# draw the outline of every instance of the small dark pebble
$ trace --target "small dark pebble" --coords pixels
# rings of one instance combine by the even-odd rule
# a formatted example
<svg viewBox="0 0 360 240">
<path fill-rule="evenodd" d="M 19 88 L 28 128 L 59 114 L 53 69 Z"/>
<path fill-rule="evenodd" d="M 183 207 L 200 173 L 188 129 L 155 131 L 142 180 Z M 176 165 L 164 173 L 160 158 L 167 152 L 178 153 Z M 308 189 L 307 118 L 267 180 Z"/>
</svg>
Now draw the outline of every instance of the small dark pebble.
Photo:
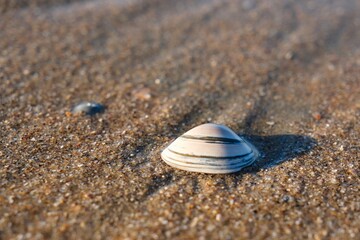
<svg viewBox="0 0 360 240">
<path fill-rule="evenodd" d="M 72 109 L 72 113 L 76 114 L 81 113 L 88 115 L 94 115 L 98 113 L 103 113 L 105 110 L 105 106 L 99 103 L 91 102 L 83 102 L 78 104 Z"/>
</svg>

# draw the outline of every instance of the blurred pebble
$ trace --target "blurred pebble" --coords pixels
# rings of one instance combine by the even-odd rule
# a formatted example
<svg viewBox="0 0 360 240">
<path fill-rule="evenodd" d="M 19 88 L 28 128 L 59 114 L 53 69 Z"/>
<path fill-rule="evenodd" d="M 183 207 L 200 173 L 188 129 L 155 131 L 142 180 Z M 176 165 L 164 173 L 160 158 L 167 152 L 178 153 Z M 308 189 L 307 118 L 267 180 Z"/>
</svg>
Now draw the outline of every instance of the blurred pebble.
<svg viewBox="0 0 360 240">
<path fill-rule="evenodd" d="M 29 75 L 30 74 L 30 70 L 28 69 L 24 69 L 23 72 L 24 75 Z"/>
<path fill-rule="evenodd" d="M 81 113 L 83 113 L 87 115 L 93 115 L 95 114 L 104 112 L 105 108 L 102 104 L 93 102 L 82 102 L 77 105 L 72 109 L 72 113 L 76 114 Z"/>
<path fill-rule="evenodd" d="M 270 121 L 266 122 L 267 125 L 273 126 L 275 123 L 276 122 Z"/>
<path fill-rule="evenodd" d="M 287 52 L 285 55 L 285 59 L 290 60 L 294 59 L 294 53 L 292 52 Z"/>
<path fill-rule="evenodd" d="M 312 114 L 313 118 L 318 121 L 321 120 L 322 117 L 320 113 L 316 112 Z"/>
<path fill-rule="evenodd" d="M 133 94 L 136 99 L 143 100 L 149 100 L 151 97 L 151 92 L 149 88 L 139 88 L 141 89 L 136 89 L 138 90 L 133 91 Z"/>
<path fill-rule="evenodd" d="M 256 5 L 256 2 L 254 1 L 249 0 L 245 0 L 242 4 L 243 9 L 245 10 L 249 10 L 253 9 Z"/>
</svg>

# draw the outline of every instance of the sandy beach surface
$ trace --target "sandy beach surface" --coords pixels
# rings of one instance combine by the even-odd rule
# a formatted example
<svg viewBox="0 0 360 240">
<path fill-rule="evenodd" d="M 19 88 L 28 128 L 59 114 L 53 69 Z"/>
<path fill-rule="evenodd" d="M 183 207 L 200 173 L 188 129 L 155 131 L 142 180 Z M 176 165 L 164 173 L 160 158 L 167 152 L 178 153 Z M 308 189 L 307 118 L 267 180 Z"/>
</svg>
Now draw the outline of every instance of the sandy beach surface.
<svg viewBox="0 0 360 240">
<path fill-rule="evenodd" d="M 0 239 L 359 239 L 360 233 L 360 126 L 360 2 L 356 0 L 333 1 L 317 0 L 295 1 L 278 0 L 266 1 L 157 0 L 141 1 L 90 1 L 0 0 Z M 227 125 L 258 148 L 262 155 L 254 165 L 234 174 L 214 175 L 191 173 L 174 169 L 161 160 L 160 153 L 173 139 L 195 126 L 209 122 Z M 70 112 L 73 105 L 83 101 L 94 101 L 106 105 L 105 112 L 91 117 L 74 115 Z"/>
</svg>

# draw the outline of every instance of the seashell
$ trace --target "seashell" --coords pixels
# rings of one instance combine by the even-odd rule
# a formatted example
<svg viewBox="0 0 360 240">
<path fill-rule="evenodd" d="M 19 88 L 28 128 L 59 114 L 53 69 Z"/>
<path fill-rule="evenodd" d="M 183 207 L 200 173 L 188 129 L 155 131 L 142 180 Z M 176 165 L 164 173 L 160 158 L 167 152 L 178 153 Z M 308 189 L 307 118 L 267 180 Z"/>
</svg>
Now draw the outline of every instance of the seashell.
<svg viewBox="0 0 360 240">
<path fill-rule="evenodd" d="M 225 126 L 216 124 L 209 123 L 195 127 L 184 134 L 171 143 L 161 154 L 161 158 L 168 164 L 173 167 L 188 171 L 197 172 L 217 174 L 223 174 L 236 172 L 245 167 L 250 165 L 258 158 L 259 154 L 255 147 L 232 131 L 231 129 Z"/>
<path fill-rule="evenodd" d="M 105 108 L 102 104 L 94 102 L 82 102 L 75 106 L 72 110 L 73 113 L 76 114 L 83 113 L 87 115 L 93 115 L 95 114 L 104 112 Z"/>
</svg>

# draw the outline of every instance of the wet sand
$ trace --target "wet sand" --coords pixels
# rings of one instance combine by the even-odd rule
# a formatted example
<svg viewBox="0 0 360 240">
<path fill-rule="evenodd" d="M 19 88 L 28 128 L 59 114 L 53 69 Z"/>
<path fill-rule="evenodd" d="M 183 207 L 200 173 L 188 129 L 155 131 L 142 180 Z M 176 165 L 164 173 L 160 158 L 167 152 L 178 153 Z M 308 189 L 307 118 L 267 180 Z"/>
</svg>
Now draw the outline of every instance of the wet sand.
<svg viewBox="0 0 360 240">
<path fill-rule="evenodd" d="M 356 239 L 360 234 L 359 147 L 360 87 L 360 4 L 357 0 L 339 1 L 204 1 L 114 1 L 33 1 L 0 1 L 0 221 L 0 239 L 11 239 L 266 239 Z M 236 174 L 214 175 L 190 173 L 172 168 L 160 160 L 160 152 L 170 141 L 191 128 L 206 122 L 225 124 L 258 147 L 263 156 L 253 165 Z M 106 106 L 105 113 L 94 116 L 75 116 L 69 112 L 74 105 L 85 100 L 100 102 Z"/>
</svg>

